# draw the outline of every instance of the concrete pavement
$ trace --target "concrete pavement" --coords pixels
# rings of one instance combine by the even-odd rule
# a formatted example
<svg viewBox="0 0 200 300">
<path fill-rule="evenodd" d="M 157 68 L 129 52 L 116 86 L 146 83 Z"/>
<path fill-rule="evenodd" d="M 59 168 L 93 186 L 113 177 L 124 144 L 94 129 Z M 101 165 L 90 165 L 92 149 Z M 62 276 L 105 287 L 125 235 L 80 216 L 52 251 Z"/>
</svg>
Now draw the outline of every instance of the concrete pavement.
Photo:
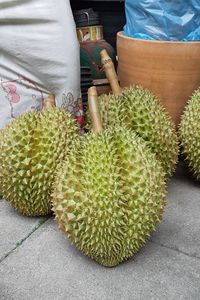
<svg viewBox="0 0 200 300">
<path fill-rule="evenodd" d="M 200 184 L 196 183 L 185 171 L 184 166 L 179 166 L 177 173 L 170 183 L 168 190 L 168 203 L 163 221 L 159 226 L 157 231 L 143 249 L 133 258 L 117 267 L 110 269 L 102 267 L 83 255 L 73 247 L 58 228 L 53 218 L 26 218 L 19 215 L 3 201 L 0 202 L 0 300 L 76 300 L 116 300 L 120 299 L 131 300 L 149 299 L 156 300 L 170 299 L 200 300 Z"/>
</svg>

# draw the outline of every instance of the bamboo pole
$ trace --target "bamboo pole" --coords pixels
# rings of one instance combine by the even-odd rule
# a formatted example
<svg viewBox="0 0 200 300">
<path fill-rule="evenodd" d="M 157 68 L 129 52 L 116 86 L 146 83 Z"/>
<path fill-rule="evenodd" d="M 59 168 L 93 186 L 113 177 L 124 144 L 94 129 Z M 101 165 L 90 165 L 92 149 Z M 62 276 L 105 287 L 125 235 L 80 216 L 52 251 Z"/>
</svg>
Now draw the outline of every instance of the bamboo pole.
<svg viewBox="0 0 200 300">
<path fill-rule="evenodd" d="M 96 87 L 92 87 L 88 89 L 88 103 L 90 116 L 93 128 L 93 132 L 95 133 L 99 133 L 103 131 L 103 127 L 100 114 L 99 106 L 98 101 L 98 97 Z"/>
<path fill-rule="evenodd" d="M 122 94 L 122 89 L 119 84 L 118 79 L 113 62 L 112 61 L 112 60 L 105 49 L 100 52 L 101 61 L 107 78 L 110 84 L 112 91 L 114 95 L 118 96 Z"/>
<path fill-rule="evenodd" d="M 44 98 L 43 105 L 43 110 L 46 110 L 51 107 L 55 107 L 56 106 L 55 101 L 55 96 L 53 95 L 49 95 L 45 100 Z"/>
</svg>

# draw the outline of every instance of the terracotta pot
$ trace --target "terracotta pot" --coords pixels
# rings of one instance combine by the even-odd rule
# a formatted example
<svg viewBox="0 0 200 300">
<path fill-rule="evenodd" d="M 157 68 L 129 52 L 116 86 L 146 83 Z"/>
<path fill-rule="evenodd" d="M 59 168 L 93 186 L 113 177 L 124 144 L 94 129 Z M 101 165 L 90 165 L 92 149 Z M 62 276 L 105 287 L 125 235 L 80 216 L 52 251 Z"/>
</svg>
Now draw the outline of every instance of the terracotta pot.
<svg viewBox="0 0 200 300">
<path fill-rule="evenodd" d="M 143 40 L 126 37 L 122 32 L 119 32 L 117 38 L 118 66 L 119 78 L 122 87 L 129 86 L 132 84 L 139 84 L 147 88 L 157 95 L 167 110 L 170 114 L 176 125 L 178 125 L 180 121 L 180 117 L 187 101 L 192 94 L 194 90 L 200 86 L 200 42 L 171 42 L 161 41 Z"/>
</svg>

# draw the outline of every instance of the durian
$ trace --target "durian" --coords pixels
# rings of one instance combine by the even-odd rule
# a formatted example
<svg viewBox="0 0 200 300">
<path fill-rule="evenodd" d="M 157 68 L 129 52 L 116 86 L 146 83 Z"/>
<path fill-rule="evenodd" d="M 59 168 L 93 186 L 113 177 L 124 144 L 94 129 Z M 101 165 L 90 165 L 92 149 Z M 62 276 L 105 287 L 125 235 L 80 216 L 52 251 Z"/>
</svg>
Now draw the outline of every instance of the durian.
<svg viewBox="0 0 200 300">
<path fill-rule="evenodd" d="M 115 129 L 109 128 L 103 131 L 97 119 L 94 128 L 94 132 L 80 138 L 77 142 L 73 144 L 73 150 L 68 156 L 57 174 L 54 186 L 53 198 L 53 209 L 59 227 L 63 230 L 74 245 L 86 255 L 105 266 L 112 267 L 127 259 L 135 253 L 143 246 L 150 235 L 155 229 L 156 224 L 160 222 L 165 204 L 165 186 L 164 173 L 159 161 L 156 160 L 155 156 L 146 145 L 144 141 L 132 131 L 122 127 L 116 126 Z M 98 115 L 98 111 L 90 97 L 90 106 L 93 113 Z M 94 88 L 91 88 L 89 93 L 96 97 Z"/>
<path fill-rule="evenodd" d="M 76 124 L 69 113 L 59 108 L 53 107 L 48 107 L 48 101 L 45 101 L 47 109 L 41 112 L 29 112 L 22 115 L 7 125 L 3 131 L 3 136 L 0 140 L 1 149 L 0 158 L 0 163 L 1 185 L 0 191 L 4 198 L 19 212 L 28 216 L 41 216 L 51 213 L 51 190 L 55 172 L 57 166 L 68 153 L 74 139 L 78 136 L 78 132 Z"/>
<path fill-rule="evenodd" d="M 176 134 L 175 126 L 170 117 L 158 99 L 149 91 L 139 86 L 133 86 L 129 88 L 126 88 L 122 91 L 118 83 L 116 75 L 111 61 L 105 51 L 101 51 L 102 59 L 106 74 L 110 82 L 114 94 L 106 95 L 99 97 L 100 112 L 104 127 L 106 128 L 110 126 L 125 125 L 126 127 L 131 129 L 146 141 L 151 150 L 155 153 L 157 158 L 161 163 L 166 173 L 166 177 L 170 177 L 174 171 L 177 162 L 179 150 L 177 132 Z M 91 128 L 90 124 L 87 128 Z M 85 118 L 89 119 L 88 116 Z"/>
<path fill-rule="evenodd" d="M 182 150 L 189 168 L 193 174 L 196 179 L 200 181 L 200 88 L 194 92 L 192 96 L 189 100 L 186 106 L 183 114 L 181 120 L 179 133 Z"/>
</svg>

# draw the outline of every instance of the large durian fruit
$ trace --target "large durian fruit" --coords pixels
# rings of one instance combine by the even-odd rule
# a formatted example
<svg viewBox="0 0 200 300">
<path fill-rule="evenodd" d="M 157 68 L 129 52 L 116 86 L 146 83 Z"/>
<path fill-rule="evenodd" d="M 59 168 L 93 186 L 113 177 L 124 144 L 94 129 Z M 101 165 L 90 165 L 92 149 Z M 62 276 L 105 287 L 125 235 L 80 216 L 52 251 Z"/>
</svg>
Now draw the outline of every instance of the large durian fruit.
<svg viewBox="0 0 200 300">
<path fill-rule="evenodd" d="M 191 171 L 196 179 L 200 181 L 200 88 L 194 92 L 192 96 L 189 100 L 186 106 L 183 114 L 181 120 L 179 133 L 182 150 L 188 166 Z"/>
<path fill-rule="evenodd" d="M 2 132 L 3 136 L 0 141 L 1 148 L 0 159 L 1 186 L 0 191 L 4 198 L 19 212 L 28 216 L 40 216 L 49 214 L 51 211 L 51 190 L 55 172 L 57 166 L 70 151 L 72 142 L 78 137 L 78 130 L 75 122 L 69 113 L 59 108 L 51 107 L 49 98 L 45 103 L 46 109 L 41 112 L 29 112 L 22 115 L 15 120 L 8 124 Z"/>
<path fill-rule="evenodd" d="M 101 53 L 106 75 L 111 85 L 114 94 L 106 95 L 102 95 L 99 99 L 101 117 L 105 128 L 110 126 L 123 125 L 133 130 L 148 143 L 148 145 L 160 161 L 166 173 L 166 177 L 170 177 L 174 172 L 178 158 L 179 148 L 178 143 L 178 139 L 174 123 L 158 99 L 149 91 L 139 86 L 133 86 L 129 88 L 125 88 L 123 92 L 118 83 L 117 77 L 111 60 L 104 49 Z M 91 129 L 91 124 L 86 127 Z"/>
<path fill-rule="evenodd" d="M 95 122 L 93 117 L 94 132 L 85 136 L 80 138 L 74 146 L 73 152 L 69 155 L 57 174 L 53 196 L 53 210 L 55 214 L 58 225 L 67 235 L 73 244 L 86 255 L 105 266 L 112 267 L 127 259 L 139 250 L 145 243 L 156 226 L 161 220 L 165 203 L 165 186 L 164 173 L 159 161 L 156 160 L 155 156 L 147 146 L 145 142 L 132 131 L 122 127 L 116 126 L 115 129 L 109 128 L 103 131 L 99 121 Z M 90 105 L 93 115 L 98 114 L 96 107 L 93 102 L 96 95 L 95 89 L 91 87 L 90 92 Z"/>
</svg>

